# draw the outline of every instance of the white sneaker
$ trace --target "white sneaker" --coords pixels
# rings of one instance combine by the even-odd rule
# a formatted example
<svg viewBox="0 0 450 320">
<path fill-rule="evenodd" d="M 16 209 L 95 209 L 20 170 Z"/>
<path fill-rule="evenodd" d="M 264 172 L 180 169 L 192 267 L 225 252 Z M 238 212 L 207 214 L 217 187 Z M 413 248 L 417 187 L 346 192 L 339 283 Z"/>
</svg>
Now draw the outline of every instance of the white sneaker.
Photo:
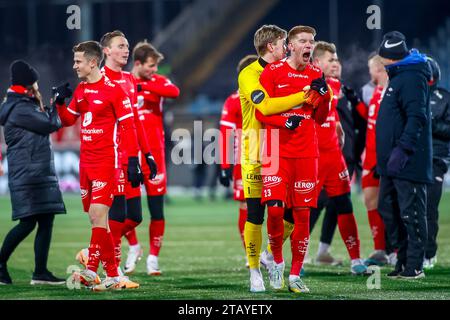
<svg viewBox="0 0 450 320">
<path fill-rule="evenodd" d="M 278 290 L 284 288 L 284 277 L 285 263 L 283 262 L 279 264 L 273 262 L 273 266 L 269 274 L 270 285 L 273 289 Z"/>
<path fill-rule="evenodd" d="M 125 274 L 130 274 L 134 272 L 136 267 L 137 262 L 141 260 L 143 254 L 143 250 L 142 250 L 140 245 L 139 244 L 134 246 L 130 246 L 129 249 L 125 266 L 125 271 L 124 269 Z"/>
<path fill-rule="evenodd" d="M 119 277 L 107 277 L 99 284 L 94 286 L 92 289 L 93 291 L 98 292 L 116 290 L 121 290 L 121 286 L 120 284 Z"/>
<path fill-rule="evenodd" d="M 397 253 L 395 252 L 393 252 L 388 255 L 388 264 L 392 266 L 396 266 L 397 260 Z"/>
<path fill-rule="evenodd" d="M 147 274 L 152 276 L 161 275 L 162 273 L 158 265 L 158 257 L 153 255 L 149 255 L 147 258 L 147 263 L 146 261 L 147 267 Z"/>
<path fill-rule="evenodd" d="M 289 276 L 289 283 L 288 287 L 289 291 L 297 294 L 304 293 L 308 293 L 310 292 L 309 288 L 305 285 L 299 276 Z"/>
<path fill-rule="evenodd" d="M 127 276 L 121 275 L 123 276 L 119 276 L 120 287 L 123 289 L 136 289 L 140 287 L 139 283 L 132 281 Z"/>
<path fill-rule="evenodd" d="M 267 249 L 263 251 L 260 256 L 260 263 L 266 270 L 266 271 L 270 272 L 270 271 L 273 267 L 274 263 L 273 256 L 271 253 L 269 253 Z"/>
<path fill-rule="evenodd" d="M 260 269 L 250 269 L 250 292 L 254 293 L 265 292 L 265 288 L 263 278 Z"/>
<path fill-rule="evenodd" d="M 427 259 L 424 258 L 423 265 L 423 269 L 428 270 L 432 270 L 437 262 L 437 258 L 435 255 L 433 258 Z"/>
</svg>

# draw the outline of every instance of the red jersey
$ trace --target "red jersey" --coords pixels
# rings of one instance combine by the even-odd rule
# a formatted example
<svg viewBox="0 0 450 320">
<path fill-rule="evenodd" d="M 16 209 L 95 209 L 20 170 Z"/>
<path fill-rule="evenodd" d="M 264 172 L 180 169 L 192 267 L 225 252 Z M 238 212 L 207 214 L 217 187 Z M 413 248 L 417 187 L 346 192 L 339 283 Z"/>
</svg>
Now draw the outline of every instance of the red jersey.
<svg viewBox="0 0 450 320">
<path fill-rule="evenodd" d="M 224 104 L 221 116 L 220 122 L 221 140 L 220 138 L 221 164 L 221 168 L 225 169 L 229 168 L 231 164 L 229 160 L 231 159 L 229 155 L 230 153 L 229 149 L 229 145 L 230 133 L 234 131 L 234 143 L 233 154 L 234 164 L 238 164 L 237 158 L 240 154 L 241 135 L 242 123 L 242 112 L 241 108 L 239 92 L 237 91 L 227 98 Z"/>
<path fill-rule="evenodd" d="M 333 92 L 333 97 L 328 115 L 325 122 L 321 125 L 317 124 L 318 144 L 320 153 L 325 152 L 329 152 L 333 151 L 340 150 L 339 142 L 336 131 L 336 123 L 339 119 L 336 107 L 337 107 L 338 101 L 340 94 L 341 86 L 341 82 L 337 79 L 329 77 L 326 80 L 327 83 L 331 88 Z"/>
<path fill-rule="evenodd" d="M 299 127 L 293 131 L 286 128 L 277 126 L 273 123 L 267 122 L 270 118 L 274 119 L 278 115 L 273 116 L 263 117 L 267 120 L 261 122 L 266 123 L 267 135 L 266 140 L 267 150 L 267 155 L 270 156 L 271 144 L 271 129 L 279 129 L 279 156 L 289 158 L 304 158 L 319 157 L 318 144 L 314 116 L 314 111 L 313 106 L 306 104 L 302 106 L 295 107 L 288 111 L 279 114 L 285 122 L 291 115 L 298 115 L 304 117 Z M 317 67 L 311 64 L 307 64 L 304 70 L 300 71 L 294 69 L 288 64 L 286 60 L 281 60 L 266 66 L 260 77 L 260 81 L 270 97 L 280 97 L 290 95 L 302 91 L 305 86 L 309 86 L 313 80 L 322 76 L 322 71 Z M 257 116 L 258 120 L 261 117 Z"/>
<path fill-rule="evenodd" d="M 133 115 L 131 103 L 129 98 L 121 88 L 103 76 L 100 80 L 94 83 L 81 82 L 74 91 L 73 97 L 68 107 L 64 105 L 58 107 L 58 113 L 64 126 L 72 125 L 78 117 L 82 116 L 82 121 L 80 131 L 80 166 L 87 167 L 118 167 L 118 160 L 117 147 L 119 142 L 118 137 L 118 132 L 122 130 L 128 131 L 123 137 L 127 139 L 127 151 L 129 155 L 137 155 L 138 151 L 136 137 L 132 120 Z M 132 129 L 131 132 L 127 129 Z"/>
<path fill-rule="evenodd" d="M 384 87 L 380 86 L 376 86 L 369 105 L 368 110 L 367 126 L 366 137 L 366 142 L 365 157 L 363 165 L 364 169 L 372 169 L 376 164 L 376 131 L 375 129 L 376 125 L 376 121 L 378 114 L 383 94 Z"/>
<path fill-rule="evenodd" d="M 144 126 L 147 136 L 150 137 L 149 143 L 151 150 L 157 150 L 164 149 L 163 111 L 163 106 L 164 98 L 177 98 L 180 92 L 178 87 L 175 85 L 168 79 L 161 75 L 155 74 L 148 80 L 137 78 L 136 82 L 141 86 L 142 90 L 138 94 L 138 100 L 144 102 L 139 104 L 138 112 L 141 120 L 144 121 Z"/>
<path fill-rule="evenodd" d="M 150 148 L 141 122 L 140 122 L 137 110 L 137 90 L 136 86 L 137 84 L 135 79 L 131 73 L 123 71 L 118 72 L 111 69 L 106 66 L 102 67 L 102 71 L 106 76 L 109 79 L 120 86 L 129 97 L 133 107 L 133 112 L 136 130 L 137 135 L 140 149 L 141 149 L 143 154 L 146 154 L 150 152 Z M 121 154 L 120 158 L 123 160 L 126 160 L 127 156 L 124 152 L 125 147 L 120 145 L 119 144 L 119 149 Z"/>
</svg>

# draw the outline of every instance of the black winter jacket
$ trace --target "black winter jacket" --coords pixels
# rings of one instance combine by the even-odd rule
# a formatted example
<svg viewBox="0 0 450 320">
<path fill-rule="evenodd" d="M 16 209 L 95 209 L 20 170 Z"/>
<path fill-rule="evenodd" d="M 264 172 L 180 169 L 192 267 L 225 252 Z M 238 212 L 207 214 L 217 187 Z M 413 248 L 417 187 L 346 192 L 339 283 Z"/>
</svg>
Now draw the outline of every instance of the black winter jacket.
<svg viewBox="0 0 450 320">
<path fill-rule="evenodd" d="M 39 106 L 36 100 L 27 96 L 13 92 L 8 92 L 5 102 L 0 106 L 0 125 L 4 126 L 5 141 L 7 145 L 8 178 L 12 207 L 12 218 L 15 220 L 38 214 L 53 213 L 66 213 L 55 169 L 52 149 L 50 143 L 49 134 L 61 128 L 61 122 L 55 109 L 45 112 L 40 111 Z"/>
<path fill-rule="evenodd" d="M 376 125 L 377 170 L 380 175 L 388 176 L 387 171 L 387 164 L 393 149 L 398 146 L 407 146 L 413 148 L 413 152 L 410 156 L 403 170 L 393 178 L 403 179 L 419 183 L 432 183 L 432 152 L 431 129 L 431 116 L 429 102 L 429 88 L 427 82 L 430 76 L 430 70 L 425 62 L 402 65 L 398 65 L 387 68 L 390 81 L 381 103 Z"/>
<path fill-rule="evenodd" d="M 437 88 L 432 90 L 430 98 L 430 105 L 432 116 L 432 130 L 433 152 L 433 158 L 440 159 L 448 161 L 450 153 L 449 145 L 450 141 L 450 93 L 446 90 L 442 88 Z"/>
</svg>

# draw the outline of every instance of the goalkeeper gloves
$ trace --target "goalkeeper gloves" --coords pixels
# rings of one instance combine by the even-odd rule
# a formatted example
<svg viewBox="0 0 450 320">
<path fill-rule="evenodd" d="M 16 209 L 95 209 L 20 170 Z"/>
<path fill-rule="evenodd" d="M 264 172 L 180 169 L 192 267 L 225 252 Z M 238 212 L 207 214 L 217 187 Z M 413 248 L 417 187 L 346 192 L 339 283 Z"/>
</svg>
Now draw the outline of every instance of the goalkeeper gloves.
<svg viewBox="0 0 450 320">
<path fill-rule="evenodd" d="M 230 182 L 232 179 L 232 169 L 230 168 L 226 169 L 221 169 L 219 179 L 220 183 L 225 187 L 229 187 L 230 186 Z"/>
<path fill-rule="evenodd" d="M 143 183 L 143 176 L 141 168 L 139 164 L 139 162 L 138 157 L 129 157 L 128 159 L 128 163 L 127 172 L 128 180 L 131 184 L 133 188 L 139 187 L 140 184 Z"/>
<path fill-rule="evenodd" d="M 149 175 L 150 180 L 152 180 L 156 177 L 157 171 L 157 165 L 154 159 L 154 157 L 150 154 L 152 153 L 148 153 L 144 155 L 145 157 L 146 162 L 150 170 L 150 177 Z"/>
<path fill-rule="evenodd" d="M 295 115 L 293 115 L 288 118 L 285 123 L 285 127 L 290 130 L 294 130 L 299 126 L 301 122 L 304 118 L 303 116 Z"/>
<path fill-rule="evenodd" d="M 52 90 L 52 94 L 54 95 L 56 104 L 60 105 L 64 104 L 64 102 L 66 98 L 70 98 L 72 95 L 72 90 L 69 83 L 66 83 L 57 87 L 53 87 Z"/>
</svg>

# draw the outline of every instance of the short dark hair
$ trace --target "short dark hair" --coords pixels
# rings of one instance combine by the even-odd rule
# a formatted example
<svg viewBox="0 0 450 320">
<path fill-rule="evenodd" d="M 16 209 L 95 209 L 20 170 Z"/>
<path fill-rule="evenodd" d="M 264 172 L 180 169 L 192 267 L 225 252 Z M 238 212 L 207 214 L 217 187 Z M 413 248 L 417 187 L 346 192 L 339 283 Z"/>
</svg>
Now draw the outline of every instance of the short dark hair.
<svg viewBox="0 0 450 320">
<path fill-rule="evenodd" d="M 147 42 L 147 39 L 136 44 L 136 46 L 134 47 L 132 52 L 133 60 L 141 62 L 143 64 L 146 62 L 149 57 L 153 58 L 156 62 L 157 63 L 161 62 L 164 58 L 163 54 L 158 51 L 151 43 Z"/>
<path fill-rule="evenodd" d="M 239 61 L 237 68 L 237 72 L 238 74 L 246 67 L 258 59 L 258 56 L 256 55 L 247 55 Z"/>
<path fill-rule="evenodd" d="M 97 64 L 99 67 L 102 61 L 103 61 L 104 55 L 100 43 L 96 41 L 86 41 L 78 44 L 74 46 L 72 50 L 74 53 L 77 52 L 83 52 L 85 57 L 90 60 L 92 59 L 96 59 L 97 60 Z"/>
<path fill-rule="evenodd" d="M 111 45 L 111 42 L 114 37 L 119 37 L 117 36 L 124 37 L 125 37 L 124 33 L 119 30 L 115 30 L 111 32 L 108 32 L 101 37 L 100 43 L 103 48 L 108 47 Z"/>
</svg>

